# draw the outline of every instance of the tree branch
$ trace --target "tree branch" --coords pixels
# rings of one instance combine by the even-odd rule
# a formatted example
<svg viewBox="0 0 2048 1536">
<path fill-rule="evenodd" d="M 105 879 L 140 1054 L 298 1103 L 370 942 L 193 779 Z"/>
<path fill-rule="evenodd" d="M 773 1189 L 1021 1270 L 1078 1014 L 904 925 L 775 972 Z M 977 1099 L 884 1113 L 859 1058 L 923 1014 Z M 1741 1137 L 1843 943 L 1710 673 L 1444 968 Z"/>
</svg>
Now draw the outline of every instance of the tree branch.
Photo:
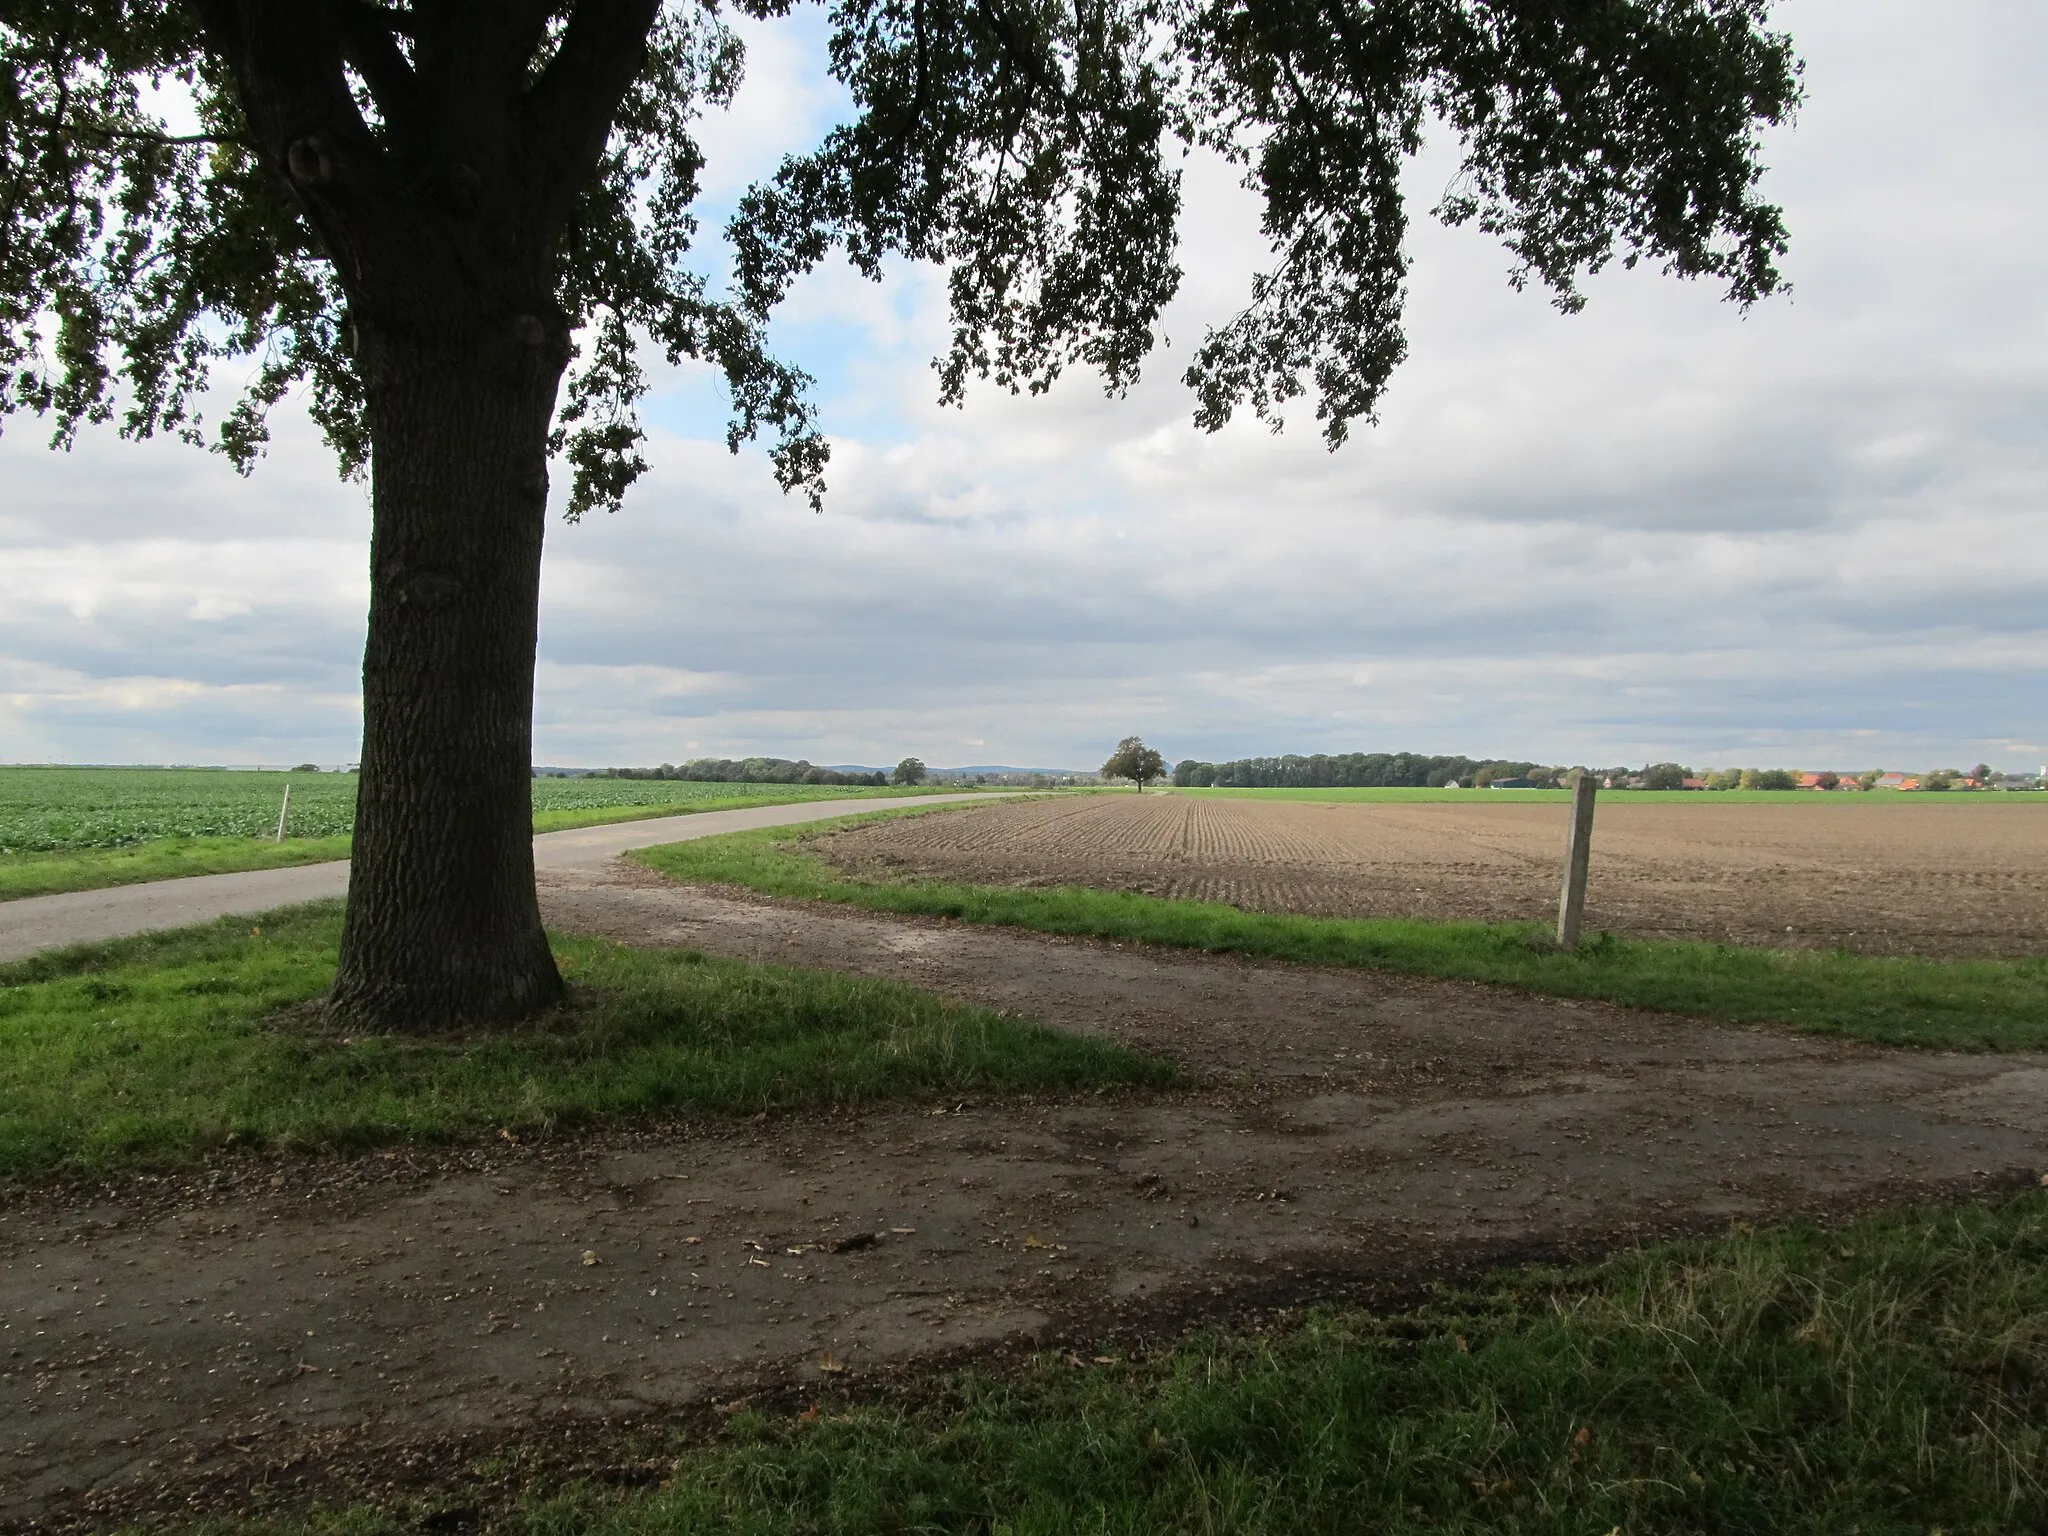
<svg viewBox="0 0 2048 1536">
<path fill-rule="evenodd" d="M 527 148 L 538 174 L 536 208 L 544 223 L 561 224 L 600 160 L 620 102 L 645 62 L 648 38 L 662 0 L 580 0 L 572 14 L 558 52 L 528 96 Z"/>
<path fill-rule="evenodd" d="M 81 122 L 72 125 L 72 131 L 110 142 L 144 143 L 167 147 L 220 144 L 231 144 L 248 148 L 247 141 L 236 136 L 208 134 L 172 135 L 141 130 L 123 129 Z"/>
<path fill-rule="evenodd" d="M 420 124 L 418 79 L 395 38 L 411 33 L 411 21 L 366 0 L 346 0 L 338 9 L 339 29 L 344 57 L 363 77 L 384 118 L 399 139 L 410 146 L 417 141 Z"/>
<path fill-rule="evenodd" d="M 419 81 L 419 99 L 429 154 L 473 162 L 486 176 L 503 176 L 514 171 L 509 164 L 490 164 L 489 146 L 509 147 L 505 138 L 527 84 L 532 63 L 544 44 L 554 0 L 442 0 L 417 12 L 412 70 Z"/>
<path fill-rule="evenodd" d="M 371 0 L 349 0 L 348 9 L 360 14 L 362 18 L 395 34 L 410 37 L 416 36 L 416 24 L 413 16 L 388 6 L 375 3 Z"/>
</svg>

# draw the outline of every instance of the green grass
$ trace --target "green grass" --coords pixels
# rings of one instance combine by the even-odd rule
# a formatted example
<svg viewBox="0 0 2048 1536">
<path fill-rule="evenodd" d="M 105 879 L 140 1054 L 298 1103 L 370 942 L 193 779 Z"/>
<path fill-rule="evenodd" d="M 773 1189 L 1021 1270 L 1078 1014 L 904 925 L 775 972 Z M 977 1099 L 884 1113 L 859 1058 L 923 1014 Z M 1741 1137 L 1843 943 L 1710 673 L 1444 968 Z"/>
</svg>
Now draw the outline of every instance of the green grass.
<svg viewBox="0 0 2048 1536">
<path fill-rule="evenodd" d="M 358 776 L 344 773 L 298 773 L 209 769 L 0 767 L 0 855 L 124 848 L 170 838 L 258 838 L 274 835 L 285 786 L 291 789 L 289 835 L 312 838 L 347 834 L 353 831 Z M 721 783 L 579 777 L 535 779 L 530 787 L 537 830 L 589 824 L 590 818 L 666 814 L 710 805 L 775 804 L 815 799 L 878 797 L 932 792 L 891 788 Z"/>
<path fill-rule="evenodd" d="M 895 984 L 565 938 L 555 946 L 577 1001 L 544 1026 L 457 1042 L 394 1038 L 330 1039 L 280 1028 L 266 1016 L 319 995 L 331 984 L 341 916 L 336 902 L 32 957 L 0 968 L 0 1179 L 136 1165 L 178 1165 L 227 1140 L 305 1148 L 357 1146 L 397 1138 L 442 1139 L 681 1111 L 748 1112 L 932 1094 L 1171 1083 L 1172 1067 L 1109 1043 L 1069 1036 L 987 1010 L 952 1004 Z"/>
<path fill-rule="evenodd" d="M 1685 804 L 1704 808 L 1729 804 L 1866 806 L 1933 803 L 2048 804 L 2048 795 L 2009 794 L 2004 792 L 1922 793 L 1880 789 L 1867 792 L 1759 791 L 1688 791 L 1602 790 L 1600 803 L 1604 806 L 1646 804 Z M 1570 800 L 1570 791 L 1533 789 L 1476 790 L 1413 788 L 1167 788 L 1171 793 L 1199 797 L 1341 803 L 1564 803 Z"/>
<path fill-rule="evenodd" d="M 206 769 L 0 768 L 0 900 L 196 875 L 265 869 L 347 857 L 355 816 L 356 776 Z M 931 789 L 648 781 L 589 777 L 532 782 L 535 833 L 651 817 L 845 798 L 884 799 L 937 792 Z M 289 834 L 283 844 L 272 842 L 285 785 L 292 787 Z"/>
<path fill-rule="evenodd" d="M 532 821 L 536 833 L 667 816 L 842 799 L 884 800 L 963 792 L 959 786 L 918 787 L 738 785 L 669 781 L 660 786 L 668 795 L 635 805 L 612 804 L 537 808 Z M 546 780 L 535 781 L 535 805 L 541 806 Z"/>
<path fill-rule="evenodd" d="M 2048 1048 L 2048 958 L 1943 961 L 1676 941 L 1643 941 L 1598 934 L 1574 952 L 1558 952 L 1535 925 L 1303 917 L 1082 887 L 1008 888 L 847 875 L 826 864 L 803 846 L 822 832 L 872 819 L 852 817 L 795 829 L 764 829 L 638 851 L 628 856 L 674 879 L 737 885 L 773 895 L 1030 929 L 1326 965 L 1355 966 L 1523 988 L 1532 992 L 1748 1022 L 1771 1022 L 1887 1044 L 1984 1050 Z"/>
<path fill-rule="evenodd" d="M 1886 1216 L 1830 1232 L 1811 1228 L 1651 1247 L 1575 1272 L 1508 1272 L 1391 1315 L 1336 1308 L 1268 1333 L 1202 1338 L 1142 1359 L 1105 1362 L 1046 1354 L 1009 1373 L 963 1372 L 863 1401 L 735 1415 L 707 1446 L 647 1445 L 660 1489 L 633 1493 L 511 1469 L 511 1492 L 485 1528 L 521 1536 L 807 1536 L 877 1532 L 1122 1536 L 1174 1533 L 1579 1536 L 1616 1532 L 1764 1536 L 1996 1536 L 2048 1528 L 2048 1199 L 2028 1194 L 1998 1206 Z M 413 1506 L 214 1522 L 204 1528 L 237 1536 L 397 1536 L 477 1497 L 469 1481 Z"/>
<path fill-rule="evenodd" d="M 261 772 L 203 769 L 51 767 L 0 767 L 0 857 L 129 847 L 162 839 L 250 839 L 275 834 L 285 784 L 293 790 L 289 831 L 292 836 L 323 837 L 349 833 L 353 827 L 357 779 L 354 774 Z"/>
<path fill-rule="evenodd" d="M 0 856 L 0 901 L 19 898 L 202 875 L 292 866 L 347 858 L 352 840 L 345 834 L 316 838 L 289 838 L 282 843 L 243 837 L 167 838 L 120 848 L 55 851 Z"/>
</svg>

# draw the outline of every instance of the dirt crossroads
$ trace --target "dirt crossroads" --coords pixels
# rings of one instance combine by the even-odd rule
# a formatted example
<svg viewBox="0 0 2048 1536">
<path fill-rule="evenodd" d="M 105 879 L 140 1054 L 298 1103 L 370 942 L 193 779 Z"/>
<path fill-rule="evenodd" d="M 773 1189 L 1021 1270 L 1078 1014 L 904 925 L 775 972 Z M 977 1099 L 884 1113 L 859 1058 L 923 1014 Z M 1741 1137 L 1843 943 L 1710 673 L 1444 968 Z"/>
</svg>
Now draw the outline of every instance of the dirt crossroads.
<svg viewBox="0 0 2048 1536">
<path fill-rule="evenodd" d="M 366 1492 L 489 1443 L 690 1411 L 755 1391 L 865 1383 L 924 1359 L 1024 1342 L 1105 1342 L 1277 1300 L 1399 1287 L 1491 1257 L 1594 1250 L 1621 1240 L 1805 1213 L 1824 1217 L 2037 1177 L 2048 1164 L 2048 1057 L 1915 1054 L 1380 975 L 1250 963 L 766 903 L 675 887 L 620 862 L 544 875 L 544 905 L 554 927 L 886 976 L 1135 1043 L 1186 1062 L 1198 1084 L 1180 1095 L 974 1104 L 674 1125 L 555 1142 L 331 1160 L 246 1158 L 207 1175 L 16 1199 L 0 1217 L 0 1510 L 19 1527 L 210 1499 L 256 1480 L 283 1494 Z"/>
</svg>

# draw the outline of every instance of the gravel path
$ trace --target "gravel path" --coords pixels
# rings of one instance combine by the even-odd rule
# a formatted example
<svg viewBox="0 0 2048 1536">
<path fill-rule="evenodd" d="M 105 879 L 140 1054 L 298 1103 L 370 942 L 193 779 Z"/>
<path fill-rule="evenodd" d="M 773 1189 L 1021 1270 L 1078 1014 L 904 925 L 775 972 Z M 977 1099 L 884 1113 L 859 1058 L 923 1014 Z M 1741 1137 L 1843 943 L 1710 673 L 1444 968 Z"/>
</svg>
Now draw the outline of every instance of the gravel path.
<svg viewBox="0 0 2048 1536">
<path fill-rule="evenodd" d="M 868 1383 L 965 1353 L 1050 1343 L 1112 1349 L 1207 1318 L 1319 1295 L 1385 1295 L 1486 1260 L 1597 1251 L 1618 1242 L 1805 1214 L 1824 1218 L 2035 1179 L 2048 1162 L 2048 1056 L 1908 1052 L 1379 974 L 1261 963 L 765 902 L 674 886 L 617 861 L 555 868 L 541 882 L 550 926 L 901 979 L 1174 1055 L 1197 1073 L 1182 1094 L 988 1102 L 656 1126 L 559 1141 L 328 1159 L 227 1158 L 209 1174 L 16 1197 L 0 1208 L 0 1519 L 47 1528 L 100 1513 L 227 1503 L 260 1480 L 279 1498 L 345 1497 L 439 1476 L 489 1445 L 603 1443 L 598 1427 L 683 1417 L 749 1394 Z"/>
<path fill-rule="evenodd" d="M 42 950 L 200 923 L 222 916 L 262 912 L 282 906 L 342 896 L 347 891 L 348 863 L 339 861 L 288 868 L 203 876 L 0 902 L 0 963 Z M 877 809 L 892 802 L 849 798 L 611 823 L 539 835 L 533 839 L 537 872 L 597 868 L 627 850 L 748 829 L 801 823 Z M 994 792 L 923 797 L 918 805 L 981 799 Z"/>
</svg>

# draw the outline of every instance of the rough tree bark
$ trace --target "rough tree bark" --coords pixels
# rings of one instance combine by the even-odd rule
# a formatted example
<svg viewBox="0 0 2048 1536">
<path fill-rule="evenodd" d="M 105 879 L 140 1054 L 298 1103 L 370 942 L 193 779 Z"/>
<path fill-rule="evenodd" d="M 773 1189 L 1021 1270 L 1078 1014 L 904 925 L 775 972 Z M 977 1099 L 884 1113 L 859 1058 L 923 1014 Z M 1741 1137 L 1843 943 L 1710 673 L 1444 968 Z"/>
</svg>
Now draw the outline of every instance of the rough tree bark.
<svg viewBox="0 0 2048 1536">
<path fill-rule="evenodd" d="M 519 314 L 493 325 L 422 337 L 361 325 L 356 348 L 371 422 L 373 507 L 371 607 L 364 663 L 364 737 L 349 904 L 331 1010 L 366 1027 L 516 1019 L 560 998 L 563 986 L 543 933 L 535 892 L 530 832 L 531 710 L 547 485 L 546 437 L 567 352 L 566 339 L 535 315 Z"/>
<path fill-rule="evenodd" d="M 386 9 L 345 0 L 198 0 L 216 55 L 231 62 L 250 129 L 281 185 L 303 211 L 344 290 L 369 434 L 373 506 L 371 605 L 364 661 L 364 737 L 349 899 L 331 1012 L 364 1031 L 423 1030 L 520 1019 L 559 999 L 564 989 L 539 919 L 531 849 L 531 717 L 550 426 L 571 343 L 558 297 L 564 240 L 576 202 L 596 172 L 619 101 L 642 66 L 660 0 L 578 0 L 537 79 L 531 71 L 561 7 L 552 0 L 506 0 L 493 6 Z M 374 91 L 385 127 L 372 130 L 343 66 Z"/>
</svg>

